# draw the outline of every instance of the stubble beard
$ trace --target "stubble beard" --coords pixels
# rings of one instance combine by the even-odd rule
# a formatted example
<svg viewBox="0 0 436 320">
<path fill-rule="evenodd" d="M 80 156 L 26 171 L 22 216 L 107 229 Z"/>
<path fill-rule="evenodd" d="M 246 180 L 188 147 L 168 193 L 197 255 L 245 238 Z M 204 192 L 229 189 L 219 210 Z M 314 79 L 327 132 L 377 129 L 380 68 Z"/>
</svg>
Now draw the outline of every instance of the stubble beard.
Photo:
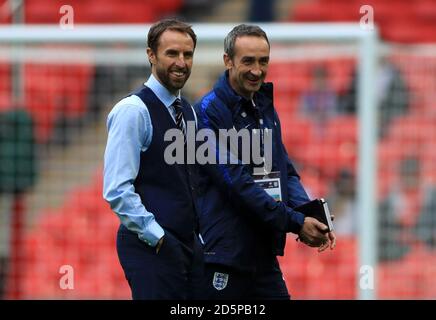
<svg viewBox="0 0 436 320">
<path fill-rule="evenodd" d="M 160 68 L 156 68 L 156 73 L 158 77 L 162 83 L 170 92 L 175 93 L 179 90 L 183 88 L 190 75 L 190 70 L 186 70 L 186 74 L 184 79 L 176 80 L 171 79 L 170 72 L 169 70 L 165 70 Z"/>
</svg>

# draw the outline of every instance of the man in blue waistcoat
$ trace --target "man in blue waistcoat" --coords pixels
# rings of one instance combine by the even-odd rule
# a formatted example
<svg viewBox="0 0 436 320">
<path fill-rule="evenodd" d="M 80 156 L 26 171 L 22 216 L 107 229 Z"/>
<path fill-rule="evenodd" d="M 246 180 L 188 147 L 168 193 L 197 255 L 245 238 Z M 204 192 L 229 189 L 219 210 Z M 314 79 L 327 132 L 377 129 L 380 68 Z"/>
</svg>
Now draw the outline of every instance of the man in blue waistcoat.
<svg viewBox="0 0 436 320">
<path fill-rule="evenodd" d="M 167 131 L 178 129 L 183 136 L 189 123 L 195 123 L 195 113 L 189 103 L 182 98 L 180 92 L 190 75 L 196 43 L 196 36 L 191 27 L 185 23 L 174 19 L 167 19 L 156 23 L 149 29 L 147 54 L 151 67 L 151 75 L 144 85 L 116 104 L 107 118 L 108 137 L 104 160 L 104 186 L 103 195 L 119 218 L 121 223 L 117 235 L 117 250 L 120 262 L 132 292 L 133 299 L 194 299 L 194 282 L 202 271 L 203 256 L 197 236 L 197 218 L 195 199 L 197 174 L 194 166 L 181 163 L 169 164 L 164 155 L 169 142 L 164 138 Z"/>
<path fill-rule="evenodd" d="M 219 136 L 223 131 L 234 129 L 238 132 L 248 131 L 251 138 L 251 156 L 256 153 L 265 159 L 261 165 L 251 157 L 244 159 L 244 145 L 239 141 L 234 143 L 233 149 L 220 142 L 215 144 L 217 158 L 224 154 L 223 161 L 201 166 L 200 195 L 198 199 L 200 231 L 205 257 L 205 273 L 202 281 L 203 299 L 290 299 L 276 255 L 283 255 L 287 232 L 297 233 L 302 242 L 321 251 L 335 246 L 335 235 L 331 232 L 326 233 L 328 226 L 291 208 L 310 201 L 282 142 L 280 122 L 273 105 L 273 88 L 271 83 L 264 83 L 269 63 L 270 49 L 269 41 L 264 31 L 258 27 L 243 24 L 235 27 L 224 40 L 224 62 L 226 69 L 213 88 L 194 107 L 197 114 L 199 130 L 211 130 Z"/>
</svg>

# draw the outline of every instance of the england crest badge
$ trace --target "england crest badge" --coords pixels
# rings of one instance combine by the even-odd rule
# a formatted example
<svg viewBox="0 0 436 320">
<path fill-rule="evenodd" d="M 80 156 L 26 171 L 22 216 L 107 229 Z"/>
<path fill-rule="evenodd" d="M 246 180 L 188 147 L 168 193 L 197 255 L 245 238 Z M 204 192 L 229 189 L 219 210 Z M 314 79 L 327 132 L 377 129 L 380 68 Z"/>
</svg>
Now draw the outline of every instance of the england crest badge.
<svg viewBox="0 0 436 320">
<path fill-rule="evenodd" d="M 213 287 L 218 290 L 222 290 L 227 286 L 229 275 L 225 273 L 214 272 L 213 283 Z"/>
</svg>

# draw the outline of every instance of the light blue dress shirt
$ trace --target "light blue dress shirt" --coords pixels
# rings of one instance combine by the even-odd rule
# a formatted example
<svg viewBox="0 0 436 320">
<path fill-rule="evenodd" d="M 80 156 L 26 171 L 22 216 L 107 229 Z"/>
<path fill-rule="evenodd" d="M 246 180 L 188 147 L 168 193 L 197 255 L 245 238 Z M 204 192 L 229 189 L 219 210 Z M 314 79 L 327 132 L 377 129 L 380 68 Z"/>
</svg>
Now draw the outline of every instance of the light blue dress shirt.
<svg viewBox="0 0 436 320">
<path fill-rule="evenodd" d="M 117 214 L 122 224 L 132 231 L 137 233 L 141 240 L 152 246 L 156 246 L 158 241 L 164 234 L 164 230 L 157 222 L 153 213 L 148 211 L 141 201 L 140 197 L 136 192 L 133 184 L 139 172 L 140 160 L 140 154 L 148 149 L 152 140 L 153 128 L 148 108 L 137 95 L 131 95 L 118 102 L 108 115 L 107 124 L 108 136 L 104 159 L 104 172 L 103 197 L 110 205 L 112 210 Z M 150 88 L 171 114 L 172 118 L 175 119 L 175 111 L 172 104 L 177 97 L 168 91 L 152 74 L 144 85 Z"/>
</svg>

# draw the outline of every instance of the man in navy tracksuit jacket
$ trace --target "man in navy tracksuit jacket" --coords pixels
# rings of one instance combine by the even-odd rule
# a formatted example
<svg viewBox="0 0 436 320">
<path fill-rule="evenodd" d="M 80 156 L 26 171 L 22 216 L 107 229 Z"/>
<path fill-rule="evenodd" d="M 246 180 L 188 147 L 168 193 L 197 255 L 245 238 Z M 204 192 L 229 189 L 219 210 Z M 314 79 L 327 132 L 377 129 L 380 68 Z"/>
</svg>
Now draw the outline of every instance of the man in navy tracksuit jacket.
<svg viewBox="0 0 436 320">
<path fill-rule="evenodd" d="M 200 194 L 198 202 L 200 214 L 200 231 L 204 246 L 205 272 L 202 283 L 205 299 L 290 299 L 276 256 L 283 255 L 287 232 L 298 234 L 301 240 L 309 246 L 317 247 L 322 251 L 335 246 L 335 237 L 333 233 L 325 234 L 326 226 L 315 219 L 303 215 L 291 208 L 310 201 L 296 171 L 289 159 L 281 138 L 280 122 L 273 105 L 273 87 L 271 83 L 264 83 L 269 60 L 270 45 L 266 34 L 257 26 L 238 25 L 228 34 L 224 43 L 225 48 L 224 61 L 227 70 L 219 79 L 212 91 L 207 94 L 194 106 L 199 124 L 199 130 L 206 129 L 212 130 L 219 136 L 219 129 L 248 129 L 253 139 L 253 130 L 272 130 L 272 172 L 279 172 L 281 191 L 281 201 L 277 201 L 261 187 L 255 183 L 252 174 L 255 166 L 252 162 L 248 163 L 239 162 L 235 164 L 206 164 L 201 167 Z M 216 143 L 216 155 L 223 153 L 223 145 Z"/>
</svg>

